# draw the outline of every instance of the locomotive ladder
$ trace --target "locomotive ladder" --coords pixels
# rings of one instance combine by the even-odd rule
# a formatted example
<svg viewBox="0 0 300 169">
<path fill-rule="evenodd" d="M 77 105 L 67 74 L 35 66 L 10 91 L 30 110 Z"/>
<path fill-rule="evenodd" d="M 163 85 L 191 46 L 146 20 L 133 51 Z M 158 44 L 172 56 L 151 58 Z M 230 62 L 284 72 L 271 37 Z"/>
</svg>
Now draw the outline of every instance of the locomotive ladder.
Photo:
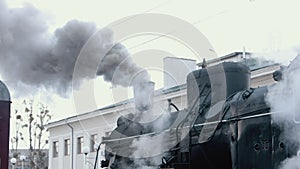
<svg viewBox="0 0 300 169">
<path fill-rule="evenodd" d="M 197 98 L 194 102 L 191 108 L 189 109 L 187 114 L 185 118 L 180 122 L 176 128 L 176 134 L 177 142 L 180 142 L 180 139 L 182 140 L 181 142 L 186 142 L 188 146 L 183 147 L 179 147 L 181 161 L 183 157 L 188 162 L 183 164 L 188 167 L 189 169 L 190 167 L 191 147 L 193 134 L 191 131 L 191 128 L 192 130 L 199 114 L 199 113 L 203 112 L 206 107 L 207 109 L 208 104 L 206 104 L 207 100 L 209 97 L 211 93 L 211 89 L 208 83 L 207 82 L 201 90 L 198 97 Z M 205 96 L 203 100 L 200 100 L 201 96 L 203 96 L 203 93 L 208 90 L 208 92 Z M 189 138 L 187 141 L 186 137 L 188 133 Z M 175 151 L 178 150 L 177 148 Z M 202 101 L 201 102 L 201 103 L 198 102 Z M 179 135 L 180 132 L 180 137 Z"/>
</svg>

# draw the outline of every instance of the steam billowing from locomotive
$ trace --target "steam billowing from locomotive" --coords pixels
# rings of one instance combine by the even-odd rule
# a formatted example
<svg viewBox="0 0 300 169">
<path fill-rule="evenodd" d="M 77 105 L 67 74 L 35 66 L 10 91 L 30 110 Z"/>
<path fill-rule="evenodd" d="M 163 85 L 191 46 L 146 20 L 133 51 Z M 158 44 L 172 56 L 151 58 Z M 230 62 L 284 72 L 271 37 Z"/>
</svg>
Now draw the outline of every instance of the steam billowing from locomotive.
<svg viewBox="0 0 300 169">
<path fill-rule="evenodd" d="M 154 83 L 150 81 L 150 76 L 146 70 L 138 66 L 134 63 L 127 50 L 124 46 L 119 43 L 113 46 L 103 58 L 100 63 L 98 68 L 97 75 L 103 76 L 106 81 L 112 82 L 112 84 L 121 85 L 125 87 L 129 86 L 133 86 L 134 89 L 135 107 L 138 112 L 142 112 L 146 111 L 150 109 L 152 105 L 151 95 L 153 94 L 154 88 Z"/>
<path fill-rule="evenodd" d="M 7 82 L 9 86 L 14 86 L 13 88 L 18 91 L 15 93 L 24 93 L 24 86 L 31 87 L 31 92 L 37 90 L 37 88 L 43 88 L 50 89 L 61 95 L 65 95 L 65 92 L 68 91 L 71 83 L 72 75 L 75 62 L 80 50 L 89 37 L 96 31 L 96 27 L 94 24 L 81 22 L 75 20 L 68 22 L 63 28 L 57 29 L 52 35 L 48 31 L 48 25 L 43 14 L 29 4 L 23 8 L 9 9 L 2 0 L 0 3 L 0 21 L 1 43 L 0 48 L 1 68 L 0 66 L 2 78 Z"/>
<path fill-rule="evenodd" d="M 54 33 L 49 33 L 47 19 L 45 15 L 29 4 L 26 5 L 22 8 L 17 8 L 13 9 L 9 8 L 4 1 L 0 1 L 0 55 L 1 65 L 0 69 L 2 78 L 14 90 L 16 94 L 24 94 L 36 92 L 40 89 L 44 89 L 52 91 L 62 96 L 67 96 L 72 86 L 78 87 L 84 79 L 90 79 L 102 75 L 106 81 L 111 82 L 116 85 L 129 86 L 134 86 L 141 84 L 150 80 L 149 74 L 143 69 L 139 67 L 134 63 L 125 47 L 118 43 L 113 42 L 113 37 L 112 32 L 108 29 L 98 29 L 94 23 L 83 22 L 76 20 L 72 20 L 68 22 L 61 28 L 56 29 Z M 87 55 L 94 55 L 94 61 L 99 61 L 98 70 L 92 70 L 88 65 L 80 71 L 90 72 L 95 71 L 92 75 L 88 73 L 82 72 L 76 80 L 72 82 L 75 65 L 82 49 L 91 36 L 97 32 L 97 44 L 94 43 L 93 50 L 88 51 Z"/>
<path fill-rule="evenodd" d="M 292 61 L 288 67 L 282 69 L 280 73 L 282 77 L 278 79 L 282 79 L 278 83 L 274 85 L 269 87 L 269 91 L 267 97 L 267 101 L 270 103 L 272 111 L 279 112 L 271 116 L 275 124 L 282 126 L 283 130 L 281 136 L 284 141 L 291 145 L 294 145 L 294 149 L 298 151 L 298 156 L 293 156 L 289 158 L 282 162 L 280 169 L 285 169 L 298 168 L 300 165 L 300 136 L 299 132 L 300 128 L 299 125 L 295 125 L 295 123 L 300 123 L 300 118 L 299 114 L 300 110 L 299 106 L 300 90 L 299 85 L 300 87 L 300 76 L 299 78 L 300 70 L 300 53 L 293 61 Z"/>
</svg>

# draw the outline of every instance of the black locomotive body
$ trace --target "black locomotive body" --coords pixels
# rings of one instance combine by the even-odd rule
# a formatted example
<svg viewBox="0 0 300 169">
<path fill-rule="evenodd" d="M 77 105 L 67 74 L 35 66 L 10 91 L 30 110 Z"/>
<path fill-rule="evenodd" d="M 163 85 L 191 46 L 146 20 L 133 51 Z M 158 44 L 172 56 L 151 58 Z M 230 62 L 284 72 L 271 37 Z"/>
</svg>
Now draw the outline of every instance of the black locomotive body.
<svg viewBox="0 0 300 169">
<path fill-rule="evenodd" d="M 106 146 L 106 160 L 102 161 L 102 167 L 107 167 L 113 169 L 121 169 L 142 168 L 140 164 L 154 168 L 193 169 L 273 169 L 278 168 L 281 161 L 296 153 L 294 148 L 288 146 L 280 136 L 281 130 L 280 126 L 272 123 L 270 108 L 264 99 L 268 91 L 268 87 L 250 88 L 250 71 L 248 67 L 240 63 L 226 62 L 207 68 L 197 70 L 189 74 L 187 78 L 187 96 L 188 104 L 187 109 L 173 112 L 166 113 L 155 121 L 150 123 L 140 123 L 128 117 L 120 117 L 118 121 L 118 126 L 111 134 L 103 140 Z M 141 156 L 137 157 L 132 155 L 137 148 L 131 145 L 136 141 L 144 138 L 148 139 L 143 146 L 153 148 L 159 144 L 163 144 L 161 151 L 147 154 L 147 156 Z M 164 125 L 158 128 L 156 126 L 163 123 Z M 161 139 L 157 142 L 155 139 Z M 163 121 L 168 118 L 167 122 Z"/>
</svg>

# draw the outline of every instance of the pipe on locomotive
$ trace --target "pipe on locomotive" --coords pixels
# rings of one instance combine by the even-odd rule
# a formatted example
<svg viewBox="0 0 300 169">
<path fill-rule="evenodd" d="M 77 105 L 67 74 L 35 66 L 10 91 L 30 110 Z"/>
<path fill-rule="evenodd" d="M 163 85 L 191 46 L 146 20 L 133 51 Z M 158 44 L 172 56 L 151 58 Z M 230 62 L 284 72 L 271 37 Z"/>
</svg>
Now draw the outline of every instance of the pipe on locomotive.
<svg viewBox="0 0 300 169">
<path fill-rule="evenodd" d="M 98 146 L 96 151 L 96 155 L 95 159 L 94 168 L 95 169 L 97 168 L 97 164 L 99 153 L 101 146 L 103 143 L 102 141 Z"/>
</svg>

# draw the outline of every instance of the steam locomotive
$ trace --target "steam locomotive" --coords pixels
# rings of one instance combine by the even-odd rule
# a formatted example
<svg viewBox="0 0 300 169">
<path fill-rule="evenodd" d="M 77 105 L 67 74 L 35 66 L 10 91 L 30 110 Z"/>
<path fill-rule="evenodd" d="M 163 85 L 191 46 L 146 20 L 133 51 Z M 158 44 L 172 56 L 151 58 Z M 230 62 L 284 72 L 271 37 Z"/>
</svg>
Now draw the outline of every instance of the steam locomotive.
<svg viewBox="0 0 300 169">
<path fill-rule="evenodd" d="M 103 138 L 103 142 L 105 145 L 105 160 L 101 161 L 101 167 L 107 167 L 111 169 L 131 169 L 139 168 L 157 169 L 159 168 L 182 169 L 273 169 L 278 168 L 281 162 L 285 159 L 297 153 L 296 147 L 286 142 L 280 135 L 282 131 L 282 126 L 273 123 L 271 116 L 274 112 L 270 112 L 270 105 L 265 101 L 265 97 L 268 92 L 268 87 L 250 88 L 250 68 L 241 63 L 226 62 L 213 66 L 197 70 L 190 73 L 187 77 L 187 109 L 164 113 L 153 122 L 145 123 L 138 122 L 133 116 L 123 116 L 118 119 L 117 126 L 112 132 L 110 136 Z M 170 102 L 170 106 L 176 107 L 177 106 Z M 134 146 L 140 144 L 134 144 L 141 142 L 140 146 Z M 278 75 L 281 73 L 277 72 L 274 74 Z"/>
</svg>

